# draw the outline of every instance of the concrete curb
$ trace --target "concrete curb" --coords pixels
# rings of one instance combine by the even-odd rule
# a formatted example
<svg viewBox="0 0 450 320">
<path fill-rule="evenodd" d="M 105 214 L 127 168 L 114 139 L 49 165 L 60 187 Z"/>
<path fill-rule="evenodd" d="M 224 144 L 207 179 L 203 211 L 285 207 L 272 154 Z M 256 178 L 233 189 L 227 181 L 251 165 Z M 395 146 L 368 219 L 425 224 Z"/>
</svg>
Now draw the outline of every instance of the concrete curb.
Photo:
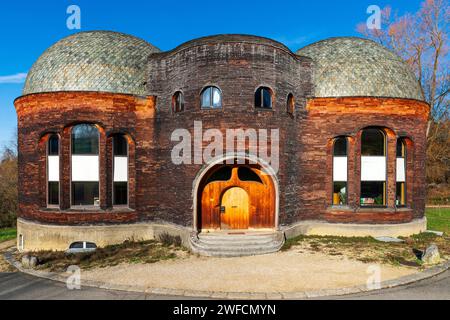
<svg viewBox="0 0 450 320">
<path fill-rule="evenodd" d="M 110 284 L 98 281 L 86 280 L 82 281 L 82 286 L 111 290 L 169 296 L 220 299 L 241 300 L 282 300 L 284 299 L 289 300 L 310 299 L 323 297 L 342 296 L 353 294 L 369 292 L 374 292 L 378 290 L 392 288 L 409 284 L 436 276 L 446 271 L 450 268 L 450 260 L 421 272 L 411 275 L 405 276 L 395 279 L 382 282 L 379 289 L 369 289 L 364 285 L 334 289 L 327 289 L 312 291 L 290 292 L 254 293 L 250 292 L 223 292 L 205 291 L 187 290 L 164 288 L 150 288 L 138 285 L 134 286 L 114 284 Z M 66 273 L 55 273 L 38 271 L 30 269 L 23 268 L 21 263 L 14 259 L 13 254 L 17 249 L 13 248 L 4 253 L 5 260 L 13 266 L 20 272 L 37 277 L 60 282 L 65 283 L 70 274 Z"/>
</svg>

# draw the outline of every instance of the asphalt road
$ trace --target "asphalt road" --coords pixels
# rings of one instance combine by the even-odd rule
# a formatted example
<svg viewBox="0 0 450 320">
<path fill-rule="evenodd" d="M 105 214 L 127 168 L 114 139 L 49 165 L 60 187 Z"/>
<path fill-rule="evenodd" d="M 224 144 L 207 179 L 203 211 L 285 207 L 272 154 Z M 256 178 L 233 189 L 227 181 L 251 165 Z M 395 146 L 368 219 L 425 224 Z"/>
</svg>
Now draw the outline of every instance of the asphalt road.
<svg viewBox="0 0 450 320">
<path fill-rule="evenodd" d="M 139 293 L 124 292 L 85 287 L 80 290 L 67 290 L 65 284 L 35 277 L 17 272 L 13 273 L 0 273 L 0 300 L 74 300 L 78 299 L 97 300 L 175 300 L 180 299 L 180 297 L 162 296 Z M 424 300 L 429 299 L 443 299 L 450 300 L 450 270 L 447 271 L 435 277 L 405 286 L 349 296 L 331 297 L 335 299 L 385 299 L 389 300 L 404 299 Z"/>
</svg>

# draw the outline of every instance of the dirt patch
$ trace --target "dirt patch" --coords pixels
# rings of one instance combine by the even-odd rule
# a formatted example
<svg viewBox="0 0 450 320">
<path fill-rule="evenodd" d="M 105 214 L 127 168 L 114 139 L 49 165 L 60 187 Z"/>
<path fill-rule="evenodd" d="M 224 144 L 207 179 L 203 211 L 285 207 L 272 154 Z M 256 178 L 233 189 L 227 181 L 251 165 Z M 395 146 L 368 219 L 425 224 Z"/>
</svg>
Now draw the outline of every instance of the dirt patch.
<svg viewBox="0 0 450 320">
<path fill-rule="evenodd" d="M 215 258 L 191 256 L 185 259 L 158 262 L 154 264 L 123 264 L 108 268 L 83 270 L 81 278 L 123 285 L 138 285 L 155 288 L 170 288 L 184 290 L 191 290 L 229 292 L 288 292 L 340 288 L 366 284 L 370 275 L 369 268 L 372 264 L 350 259 L 344 256 L 332 256 L 319 252 L 301 252 L 295 249 L 288 251 L 265 255 L 235 258 Z M 381 280 L 385 281 L 418 272 L 415 268 L 385 265 L 379 265 L 381 273 Z"/>
<path fill-rule="evenodd" d="M 366 263 L 379 263 L 397 266 L 402 266 L 415 267 L 419 269 L 423 269 L 423 265 L 419 258 L 422 252 L 431 244 L 435 244 L 438 246 L 442 259 L 450 259 L 450 237 L 445 235 L 441 237 L 430 233 L 422 233 L 422 234 L 406 238 L 402 238 L 405 242 L 397 243 L 387 243 L 378 241 L 370 237 L 348 238 L 343 237 L 319 236 L 301 236 L 287 241 L 282 250 L 286 251 L 293 250 L 304 252 L 314 253 L 318 252 L 333 256 L 340 255 L 359 261 Z"/>
<path fill-rule="evenodd" d="M 76 265 L 84 269 L 97 268 L 103 268 L 109 266 L 114 266 L 123 263 L 133 264 L 138 263 L 150 264 L 160 261 L 182 258 L 188 255 L 187 251 L 179 246 L 169 243 L 162 243 L 155 241 L 142 241 L 138 242 L 132 241 L 127 241 L 118 245 L 114 245 L 103 248 L 99 248 L 94 252 L 75 254 L 68 254 L 64 252 L 59 252 L 45 251 L 33 253 L 33 256 L 37 257 L 38 263 L 37 270 L 46 270 L 54 272 L 64 272 L 70 265 Z M 15 257 L 19 262 L 26 253 L 21 254 L 19 252 Z"/>
</svg>

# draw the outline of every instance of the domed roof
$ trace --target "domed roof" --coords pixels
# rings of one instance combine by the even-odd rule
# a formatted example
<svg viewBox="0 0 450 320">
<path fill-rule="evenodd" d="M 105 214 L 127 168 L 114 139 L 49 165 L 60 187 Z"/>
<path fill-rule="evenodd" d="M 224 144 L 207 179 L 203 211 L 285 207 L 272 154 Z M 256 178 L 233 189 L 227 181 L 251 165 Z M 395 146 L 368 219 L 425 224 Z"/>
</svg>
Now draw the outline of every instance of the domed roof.
<svg viewBox="0 0 450 320">
<path fill-rule="evenodd" d="M 107 31 L 92 31 L 78 33 L 64 38 L 45 51 L 35 63 L 29 72 L 24 87 L 23 94 L 64 91 L 94 91 L 142 95 L 146 95 L 145 86 L 147 59 L 151 53 L 160 52 L 160 50 L 143 40 L 132 36 L 120 33 Z"/>
<path fill-rule="evenodd" d="M 243 34 L 220 34 L 216 35 L 207 36 L 191 40 L 182 44 L 173 50 L 176 51 L 184 48 L 202 45 L 212 44 L 219 43 L 248 43 L 268 45 L 290 52 L 290 49 L 283 44 L 277 41 L 265 37 Z"/>
<path fill-rule="evenodd" d="M 362 96 L 408 98 L 419 100 L 424 100 L 421 88 L 413 72 L 400 57 L 393 53 L 383 46 L 371 40 L 353 37 L 329 38 L 328 39 L 314 43 L 297 51 L 298 55 L 307 56 L 313 59 L 315 63 L 314 80 L 316 97 L 329 97 Z"/>
</svg>

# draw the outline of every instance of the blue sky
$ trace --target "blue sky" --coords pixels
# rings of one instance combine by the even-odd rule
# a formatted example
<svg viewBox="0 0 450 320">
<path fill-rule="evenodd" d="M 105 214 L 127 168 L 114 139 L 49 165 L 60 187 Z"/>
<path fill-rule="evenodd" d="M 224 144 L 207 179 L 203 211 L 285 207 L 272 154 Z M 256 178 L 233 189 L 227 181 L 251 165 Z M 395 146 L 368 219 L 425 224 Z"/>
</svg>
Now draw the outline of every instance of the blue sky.
<svg viewBox="0 0 450 320">
<path fill-rule="evenodd" d="M 76 32 L 66 28 L 67 6 L 75 4 L 81 8 L 81 31 L 96 30 L 111 30 L 132 34 L 146 40 L 163 50 L 171 49 L 184 42 L 197 37 L 214 34 L 227 33 L 241 33 L 265 36 L 281 41 L 294 50 L 321 39 L 333 36 L 358 35 L 355 28 L 358 23 L 367 20 L 366 8 L 370 5 L 375 4 L 381 7 L 389 5 L 400 14 L 407 12 L 414 12 L 419 9 L 421 0 L 409 0 L 383 1 L 379 0 L 303 1 L 299 0 L 257 1 L 234 0 L 220 1 L 169 1 L 135 0 L 118 1 L 102 0 L 48 0 L 30 1 L 0 1 L 0 38 L 3 44 L 0 53 L 0 146 L 10 140 L 17 125 L 17 121 L 13 104 L 15 98 L 20 97 L 23 84 L 21 73 L 27 73 L 33 63 L 45 49 L 60 39 Z"/>
</svg>

